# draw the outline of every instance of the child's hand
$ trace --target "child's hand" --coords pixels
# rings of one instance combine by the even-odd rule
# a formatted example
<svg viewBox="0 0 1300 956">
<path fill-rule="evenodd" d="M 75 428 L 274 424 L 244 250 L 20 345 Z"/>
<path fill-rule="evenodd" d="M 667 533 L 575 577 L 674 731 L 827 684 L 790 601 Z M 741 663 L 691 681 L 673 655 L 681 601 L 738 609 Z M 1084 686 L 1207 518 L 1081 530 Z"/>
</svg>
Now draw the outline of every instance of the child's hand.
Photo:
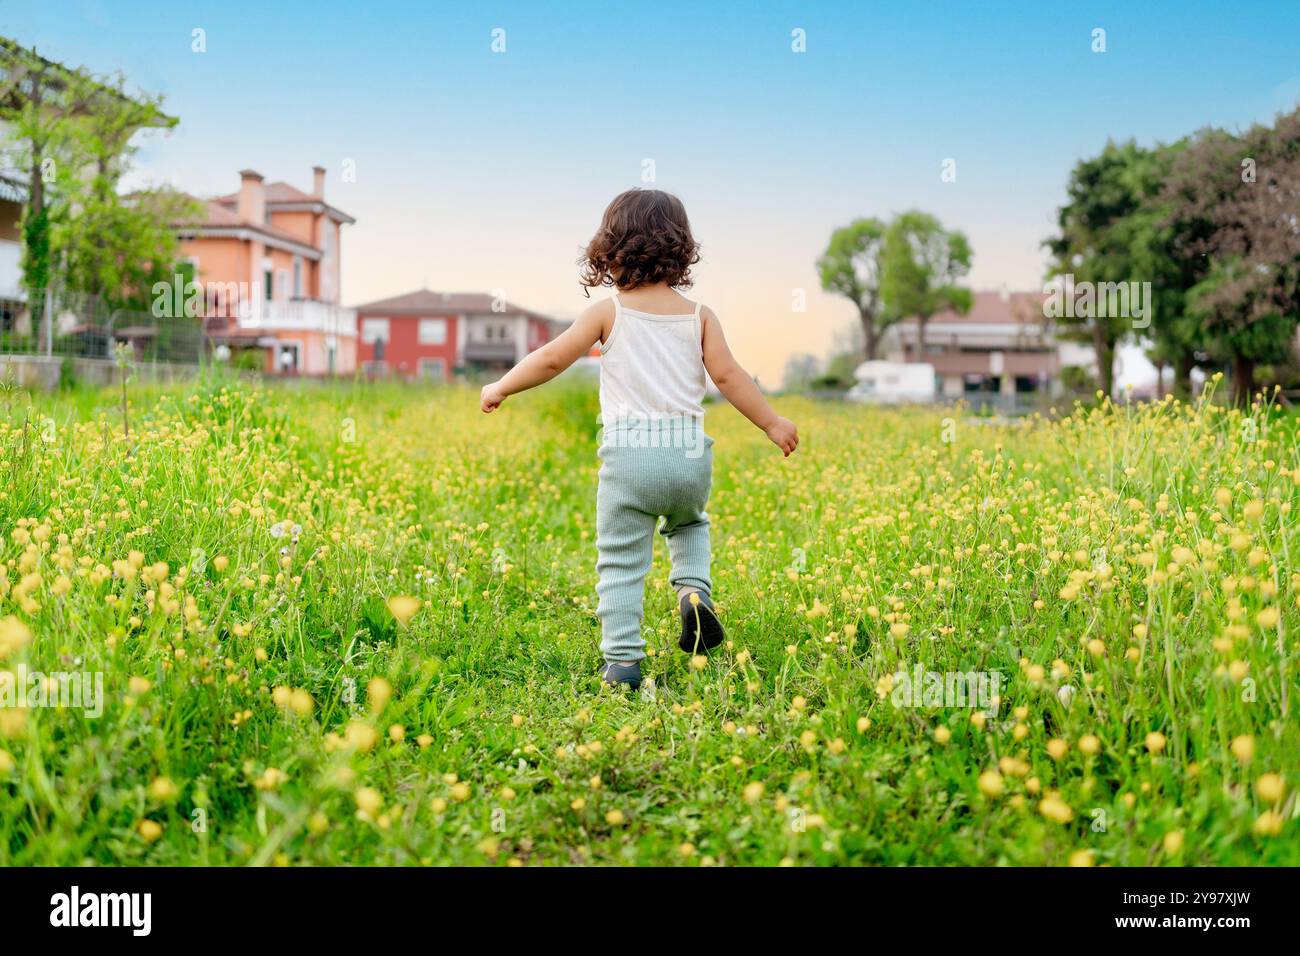
<svg viewBox="0 0 1300 956">
<path fill-rule="evenodd" d="M 765 431 L 767 437 L 783 451 L 785 458 L 794 452 L 798 445 L 797 428 L 793 422 L 783 417 L 779 417 Z"/>
<path fill-rule="evenodd" d="M 480 398 L 480 404 L 481 410 L 485 413 L 489 413 L 501 405 L 507 397 L 499 388 L 499 383 L 493 382 L 482 387 Z"/>
</svg>

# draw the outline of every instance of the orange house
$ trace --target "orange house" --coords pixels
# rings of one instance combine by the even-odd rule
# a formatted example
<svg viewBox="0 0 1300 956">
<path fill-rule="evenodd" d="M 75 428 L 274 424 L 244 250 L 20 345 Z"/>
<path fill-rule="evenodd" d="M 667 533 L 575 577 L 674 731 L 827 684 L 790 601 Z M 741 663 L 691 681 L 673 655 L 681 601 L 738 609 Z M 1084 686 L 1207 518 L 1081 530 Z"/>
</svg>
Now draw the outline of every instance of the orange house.
<svg viewBox="0 0 1300 956">
<path fill-rule="evenodd" d="M 351 374 L 357 366 L 357 328 L 355 312 L 340 305 L 340 228 L 356 220 L 324 201 L 325 169 L 314 168 L 313 192 L 306 193 L 284 182 L 264 183 L 262 175 L 250 170 L 241 171 L 240 191 L 205 201 L 200 219 L 175 223 L 183 254 L 193 266 L 203 296 L 205 329 L 214 345 L 238 352 L 259 351 L 255 360 L 267 372 L 285 375 Z"/>
</svg>

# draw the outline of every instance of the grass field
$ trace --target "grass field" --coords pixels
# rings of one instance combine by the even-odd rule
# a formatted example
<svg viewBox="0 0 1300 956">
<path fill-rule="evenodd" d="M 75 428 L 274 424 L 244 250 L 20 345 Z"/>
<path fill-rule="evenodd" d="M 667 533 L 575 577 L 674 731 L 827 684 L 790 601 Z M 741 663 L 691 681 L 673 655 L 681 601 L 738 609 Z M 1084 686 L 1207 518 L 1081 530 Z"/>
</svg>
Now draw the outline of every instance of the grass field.
<svg viewBox="0 0 1300 956">
<path fill-rule="evenodd" d="M 679 653 L 661 541 L 647 589 L 648 686 L 636 697 L 599 688 L 594 586 L 595 394 L 570 383 L 511 399 L 499 414 L 481 416 L 476 392 L 345 386 L 267 390 L 211 382 L 166 392 L 134 390 L 126 431 L 115 393 L 6 397 L 0 408 L 1 667 L 53 704 L 60 674 L 102 675 L 103 707 L 0 707 L 0 864 L 259 864 L 1300 864 L 1297 648 L 1300 461 L 1293 418 L 1180 404 L 1060 411 L 1058 419 L 1005 426 L 924 410 L 889 411 L 784 400 L 804 442 L 788 461 L 731 409 L 713 407 L 715 593 L 732 642 L 706 660 Z M 997 711 L 897 693 L 919 664 L 924 672 L 999 675 Z"/>
</svg>

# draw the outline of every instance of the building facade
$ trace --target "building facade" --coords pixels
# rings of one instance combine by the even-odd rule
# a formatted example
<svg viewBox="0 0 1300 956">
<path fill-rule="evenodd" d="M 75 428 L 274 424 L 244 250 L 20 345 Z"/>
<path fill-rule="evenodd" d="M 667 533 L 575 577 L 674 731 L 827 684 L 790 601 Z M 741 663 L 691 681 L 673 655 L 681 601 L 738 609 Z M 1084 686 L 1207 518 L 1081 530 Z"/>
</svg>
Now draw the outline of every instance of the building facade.
<svg viewBox="0 0 1300 956">
<path fill-rule="evenodd" d="M 890 360 L 927 363 L 934 368 L 938 396 L 949 399 L 999 395 L 1059 394 L 1066 369 L 1077 367 L 1096 375 L 1095 355 L 1090 347 L 1058 339 L 1054 323 L 1044 315 L 1044 294 L 1008 291 L 974 292 L 971 310 L 964 315 L 949 311 L 939 312 L 927 321 L 922 344 L 916 317 L 907 318 L 891 329 L 886 351 Z"/>
<path fill-rule="evenodd" d="M 353 373 L 357 358 L 357 332 L 355 311 L 341 307 L 341 228 L 356 221 L 324 200 L 325 169 L 315 166 L 310 194 L 283 182 L 267 183 L 252 169 L 240 172 L 240 191 L 205 201 L 200 219 L 175 224 L 183 251 L 203 292 L 205 329 L 211 342 L 237 352 L 254 353 L 251 363 L 272 374 L 317 376 Z"/>
<path fill-rule="evenodd" d="M 563 325 L 553 319 L 485 293 L 445 293 L 422 290 L 356 306 L 359 366 L 370 376 L 392 375 L 410 379 L 446 381 L 459 374 L 493 374 L 506 371 L 531 351 L 550 341 Z"/>
</svg>

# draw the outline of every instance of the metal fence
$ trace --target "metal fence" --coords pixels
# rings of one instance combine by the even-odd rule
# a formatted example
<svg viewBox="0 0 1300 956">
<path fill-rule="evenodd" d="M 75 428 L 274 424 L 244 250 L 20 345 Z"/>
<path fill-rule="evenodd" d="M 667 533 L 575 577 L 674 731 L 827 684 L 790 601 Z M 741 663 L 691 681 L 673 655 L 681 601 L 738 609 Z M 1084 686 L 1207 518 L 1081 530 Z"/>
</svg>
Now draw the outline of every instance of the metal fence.
<svg viewBox="0 0 1300 956">
<path fill-rule="evenodd" d="M 1045 413 L 1052 407 L 1070 409 L 1076 397 L 1087 397 L 1064 393 L 1054 396 L 1045 392 L 1013 393 L 970 392 L 947 400 L 951 402 L 961 401 L 975 415 L 1013 417 L 1021 417 L 1035 413 Z"/>
<path fill-rule="evenodd" d="M 113 359 L 116 344 L 129 345 L 135 362 L 191 364 L 203 362 L 207 346 L 201 318 L 182 316 L 157 316 L 150 312 L 110 308 L 100 297 L 69 291 L 52 291 L 34 296 L 0 297 L 0 354 L 99 359 Z"/>
<path fill-rule="evenodd" d="M 960 403 L 968 413 L 976 416 L 1013 418 L 1022 417 L 1036 413 L 1047 414 L 1052 408 L 1067 410 L 1071 408 L 1076 398 L 1085 400 L 1089 399 L 1089 394 L 1068 392 L 1055 396 L 1042 392 L 1005 394 L 988 392 L 973 392 L 954 397 L 936 395 L 932 400 L 901 405 L 884 402 L 860 402 L 863 407 L 879 408 L 922 407 L 936 408 L 953 406 Z M 798 392 L 811 398 L 824 401 L 853 401 L 846 397 L 846 391 L 821 389 Z"/>
</svg>

